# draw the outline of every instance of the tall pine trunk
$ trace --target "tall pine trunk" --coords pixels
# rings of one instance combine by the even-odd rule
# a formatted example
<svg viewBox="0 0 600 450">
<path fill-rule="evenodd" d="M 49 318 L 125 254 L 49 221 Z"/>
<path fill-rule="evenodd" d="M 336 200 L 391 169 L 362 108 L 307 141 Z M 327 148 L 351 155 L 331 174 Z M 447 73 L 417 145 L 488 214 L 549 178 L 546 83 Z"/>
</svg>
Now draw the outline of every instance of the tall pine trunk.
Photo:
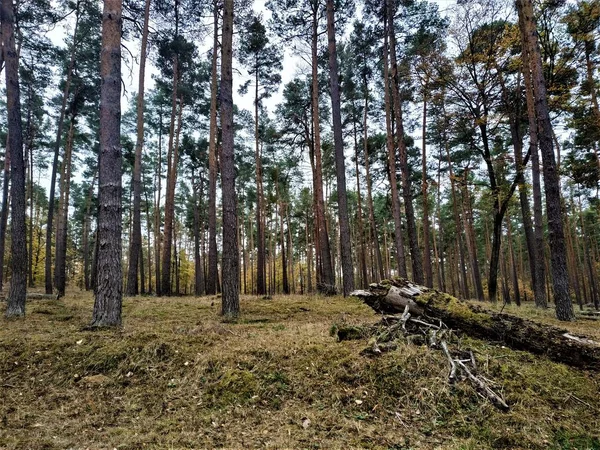
<svg viewBox="0 0 600 450">
<path fill-rule="evenodd" d="M 126 290 L 125 295 L 134 296 L 138 294 L 138 268 L 142 254 L 141 210 L 141 191 L 142 149 L 144 141 L 144 87 L 148 37 L 150 8 L 151 0 L 146 0 L 145 5 L 143 30 L 142 35 L 137 97 L 136 106 L 137 123 L 136 124 L 136 138 L 135 155 L 133 175 L 133 212 L 132 237 L 129 252 L 129 261 Z"/>
<path fill-rule="evenodd" d="M 73 32 L 73 40 L 65 84 L 64 90 L 62 96 L 62 103 L 57 126 L 57 132 L 54 147 L 54 155 L 51 176 L 47 222 L 46 232 L 45 255 L 45 290 L 46 294 L 52 294 L 53 289 L 52 270 L 52 239 L 55 199 L 55 191 L 62 134 L 67 105 L 75 62 L 77 45 L 76 40 L 80 15 L 79 13 L 80 1 L 78 0 L 76 4 L 76 14 Z"/>
<path fill-rule="evenodd" d="M 84 267 L 84 287 L 87 292 L 91 289 L 90 268 L 90 250 L 89 241 L 91 217 L 90 213 L 92 200 L 96 178 L 96 171 L 94 174 L 86 196 L 85 210 L 83 224 L 82 246 Z"/>
<path fill-rule="evenodd" d="M 222 290 L 222 316 L 233 318 L 239 316 L 239 261 L 237 231 L 237 205 L 235 187 L 234 139 L 233 116 L 232 80 L 233 26 L 234 0 L 224 0 L 222 36 L 221 83 L 220 97 L 221 109 L 222 141 L 222 157 L 221 164 L 222 186 L 223 220 Z"/>
<path fill-rule="evenodd" d="M 201 229 L 200 210 L 200 200 L 203 195 L 203 181 L 201 177 L 198 184 L 197 182 L 196 184 L 194 171 L 192 174 L 193 181 L 192 181 L 194 204 L 194 252 L 195 274 L 195 288 L 194 292 L 196 296 L 202 296 L 205 292 L 205 288 L 204 265 L 201 253 L 200 236 Z"/>
<path fill-rule="evenodd" d="M 424 86 L 423 97 L 422 130 L 422 182 L 421 186 L 423 213 L 423 260 L 424 278 L 425 286 L 433 288 L 433 271 L 431 258 L 430 237 L 429 202 L 428 195 L 427 157 L 426 141 L 427 107 L 429 83 L 427 79 Z"/>
<path fill-rule="evenodd" d="M 336 173 L 337 183 L 338 209 L 340 240 L 340 254 L 341 258 L 343 295 L 348 296 L 354 289 L 354 280 L 349 219 L 348 212 L 346 185 L 345 162 L 343 144 L 338 67 L 336 44 L 334 10 L 334 0 L 327 0 L 326 6 L 327 12 L 327 22 L 329 65 L 334 139 Z"/>
<path fill-rule="evenodd" d="M 355 172 L 356 180 L 357 202 L 357 225 L 358 241 L 360 250 L 359 259 L 361 287 L 365 287 L 368 286 L 368 279 L 366 254 L 364 228 L 362 198 L 360 177 L 359 164 L 359 148 L 356 123 L 354 119 L 354 136 L 355 158 Z"/>
<path fill-rule="evenodd" d="M 206 294 L 213 295 L 217 293 L 218 279 L 218 270 L 216 234 L 216 197 L 217 175 L 217 106 L 218 84 L 217 66 L 218 54 L 218 4 L 216 0 L 213 3 L 213 42 L 211 76 L 211 94 L 210 117 L 209 142 L 209 191 L 208 220 L 208 232 L 209 236 L 208 241 L 208 275 L 206 283 Z"/>
<path fill-rule="evenodd" d="M 534 286 L 533 290 L 535 303 L 536 307 L 543 308 L 547 307 L 545 260 L 544 247 L 544 238 L 540 170 L 539 151 L 538 146 L 536 117 L 529 57 L 523 56 L 523 66 L 522 70 L 525 88 L 529 131 L 529 149 L 531 160 L 533 205 L 533 240 L 535 267 L 532 277 Z"/>
<path fill-rule="evenodd" d="M 402 186 L 408 238 L 411 256 L 412 268 L 412 278 L 418 284 L 423 284 L 423 268 L 420 248 L 419 248 L 417 231 L 414 211 L 407 150 L 404 138 L 403 113 L 400 95 L 398 67 L 396 52 L 396 43 L 394 21 L 395 10 L 392 0 L 387 0 L 389 44 L 391 71 L 391 83 L 394 115 L 396 128 L 396 142 L 399 152 L 399 160 L 402 177 Z"/>
<path fill-rule="evenodd" d="M 336 293 L 334 268 L 331 256 L 331 252 L 326 220 L 323 190 L 322 160 L 320 130 L 319 99 L 318 64 L 318 10 L 319 4 L 314 4 L 312 14 L 311 56 L 312 72 L 312 103 L 313 129 L 314 137 L 313 142 L 314 160 L 315 158 L 314 168 L 315 210 L 316 230 L 318 233 L 319 244 L 318 249 L 318 270 L 320 274 L 317 288 L 319 292 L 328 295 Z"/>
<path fill-rule="evenodd" d="M 6 317 L 17 317 L 25 315 L 25 309 L 27 274 L 26 219 L 25 174 L 23 151 L 19 77 L 19 63 L 18 56 L 15 46 L 15 37 L 14 33 L 15 17 L 12 0 L 2 0 L 0 7 L 0 15 L 2 36 L 4 49 L 8 121 L 8 132 L 10 136 L 8 146 L 10 154 L 11 170 L 11 263 L 12 274 L 10 289 L 7 299 Z"/>
<path fill-rule="evenodd" d="M 379 241 L 377 226 L 375 219 L 372 192 L 372 183 L 370 171 L 370 167 L 368 137 L 368 98 L 366 93 L 365 95 L 363 121 L 363 135 L 364 156 L 367 190 L 367 199 L 369 214 L 369 223 L 375 254 L 375 258 L 377 268 L 376 271 L 381 281 L 386 278 L 384 271 L 384 268 Z M 366 77 L 364 77 L 363 81 L 365 88 L 365 93 L 367 84 Z"/>
<path fill-rule="evenodd" d="M 163 122 L 162 107 L 159 107 L 159 125 L 158 148 L 158 157 L 156 171 L 157 183 L 154 222 L 155 258 L 155 278 L 156 292 L 157 296 L 162 296 L 161 281 L 161 272 L 160 268 L 161 264 L 161 243 L 162 235 L 160 230 L 161 228 L 161 214 L 160 209 L 162 185 L 162 138 Z"/>
<path fill-rule="evenodd" d="M 171 295 L 171 270 L 173 239 L 174 203 L 177 168 L 177 146 L 175 143 L 176 135 L 181 124 L 179 119 L 179 125 L 176 130 L 178 116 L 177 112 L 179 75 L 178 70 L 178 58 L 176 54 L 173 58 L 173 87 L 169 136 L 167 155 L 167 176 L 165 202 L 165 213 L 163 243 L 163 251 L 161 259 L 162 268 L 161 273 L 161 290 L 163 295 Z M 179 104 L 179 112 L 184 105 Z"/>
<path fill-rule="evenodd" d="M 387 138 L 386 140 L 388 155 L 389 181 L 390 181 L 392 210 L 394 221 L 396 259 L 398 271 L 398 275 L 404 278 L 408 278 L 402 232 L 400 205 L 397 183 L 396 158 L 392 120 L 392 110 L 390 94 L 390 82 L 389 55 L 390 49 L 388 31 L 389 26 L 387 16 L 384 19 L 384 43 L 383 50 L 384 56 L 383 60 L 384 64 L 384 96 Z M 387 244 L 385 247 L 387 252 Z"/>
<path fill-rule="evenodd" d="M 67 246 L 68 224 L 68 214 L 70 191 L 70 186 L 72 167 L 72 153 L 74 142 L 75 120 L 75 113 L 71 117 L 61 172 L 59 209 L 57 218 L 55 268 L 54 281 L 57 292 L 59 296 L 64 296 L 66 287 L 66 264 Z"/>
<path fill-rule="evenodd" d="M 9 197 L 10 183 L 10 169 L 11 165 L 10 160 L 10 133 L 7 133 L 6 144 L 6 148 L 4 161 L 3 174 L 2 208 L 0 215 L 0 290 L 3 290 L 4 280 L 4 269 L 6 237 L 6 234 L 8 222 Z M 1 50 L 0 53 L 4 53 Z"/>
<path fill-rule="evenodd" d="M 554 297 L 557 319 L 567 321 L 575 319 L 569 292 L 569 283 L 566 256 L 566 249 L 563 225 L 561 205 L 559 177 L 553 145 L 553 135 L 548 106 L 546 88 L 533 9 L 531 0 L 516 0 L 523 47 L 523 56 L 528 59 L 532 77 L 533 96 L 535 108 L 539 147 L 542 154 L 548 225 L 548 234 L 550 247 Z"/>
<path fill-rule="evenodd" d="M 95 290 L 95 301 L 92 322 L 92 327 L 121 326 L 122 291 L 122 220 L 121 199 L 122 195 L 121 178 L 122 171 L 121 162 L 120 124 L 121 112 L 120 104 L 121 84 L 121 52 L 122 0 L 105 0 L 102 21 L 101 83 L 100 123 L 99 188 L 98 222 L 97 279 Z"/>
</svg>

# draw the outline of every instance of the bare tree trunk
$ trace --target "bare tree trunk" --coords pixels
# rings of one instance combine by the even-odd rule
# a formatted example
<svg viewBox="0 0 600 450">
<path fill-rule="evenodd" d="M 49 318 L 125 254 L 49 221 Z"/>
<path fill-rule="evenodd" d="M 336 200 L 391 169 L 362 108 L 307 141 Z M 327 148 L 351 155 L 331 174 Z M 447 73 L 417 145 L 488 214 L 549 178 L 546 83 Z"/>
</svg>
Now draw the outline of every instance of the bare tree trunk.
<svg viewBox="0 0 600 450">
<path fill-rule="evenodd" d="M 516 0 L 523 47 L 523 56 L 528 59 L 532 77 L 533 97 L 535 101 L 535 107 L 539 144 L 543 159 L 544 181 L 548 222 L 548 229 L 551 254 L 551 265 L 553 278 L 554 296 L 557 319 L 567 321 L 575 319 L 569 292 L 569 283 L 566 262 L 566 251 L 561 208 L 559 176 L 557 169 L 552 140 L 552 127 L 549 114 L 546 89 L 535 21 L 531 0 Z"/>
<path fill-rule="evenodd" d="M 343 295 L 347 296 L 354 288 L 354 281 L 349 219 L 348 212 L 346 186 L 345 161 L 344 157 L 341 114 L 337 55 L 336 44 L 334 10 L 334 0 L 327 0 L 326 5 L 327 15 L 328 44 L 330 81 L 331 93 L 336 171 L 338 202 L 338 209 L 340 240 L 340 250 L 343 286 Z"/>
<path fill-rule="evenodd" d="M 306 285 L 307 293 L 313 293 L 312 274 L 312 245 L 309 241 L 309 221 L 308 212 L 307 210 L 306 219 L 305 236 L 307 251 L 307 280 Z"/>
<path fill-rule="evenodd" d="M 96 172 L 95 172 L 86 197 L 86 204 L 83 228 L 82 244 L 84 259 L 84 286 L 86 291 L 91 290 L 90 269 L 90 250 L 89 246 L 90 222 L 90 212 L 96 177 Z"/>
<path fill-rule="evenodd" d="M 318 12 L 319 4 L 313 4 L 312 19 L 311 55 L 312 73 L 312 102 L 313 130 L 314 136 L 313 143 L 315 160 L 314 181 L 316 206 L 315 211 L 316 228 L 318 232 L 319 245 L 318 250 L 319 265 L 318 270 L 320 274 L 317 285 L 318 292 L 328 295 L 336 293 L 334 269 L 331 257 L 331 251 L 325 215 L 325 210 L 323 192 L 322 160 L 320 130 L 319 99 L 318 64 Z"/>
<path fill-rule="evenodd" d="M 369 217 L 370 229 L 375 250 L 375 257 L 377 268 L 377 272 L 379 276 L 380 280 L 385 279 L 384 269 L 379 240 L 378 232 L 374 214 L 374 210 L 372 194 L 372 182 L 370 172 L 370 167 L 368 143 L 368 99 L 365 95 L 363 122 L 363 130 L 364 136 L 363 140 L 367 190 L 367 199 L 369 211 Z M 367 87 L 366 79 L 364 77 L 363 81 Z"/>
<path fill-rule="evenodd" d="M 171 270 L 173 229 L 174 213 L 174 202 L 177 168 L 177 150 L 175 140 L 181 126 L 181 122 L 180 118 L 183 105 L 179 104 L 179 114 L 177 114 L 178 92 L 178 83 L 179 79 L 178 66 L 178 58 L 176 54 L 173 58 L 173 87 L 171 112 L 169 136 L 167 156 L 167 175 L 165 205 L 165 214 L 163 240 L 163 251 L 161 259 L 162 270 L 161 273 L 161 289 L 163 295 L 171 295 Z M 178 124 L 176 129 L 176 120 Z"/>
<path fill-rule="evenodd" d="M 388 42 L 388 29 L 387 14 L 384 20 L 384 43 L 383 50 L 384 56 L 383 60 L 384 64 L 384 97 L 386 121 L 388 160 L 390 187 L 391 185 L 391 196 L 392 210 L 394 221 L 396 259 L 398 271 L 398 275 L 404 278 L 408 277 L 405 257 L 400 210 L 400 203 L 398 193 L 396 171 L 396 156 L 392 120 L 390 89 L 389 56 L 390 46 Z"/>
<path fill-rule="evenodd" d="M 254 102 L 255 110 L 255 153 L 257 201 L 256 211 L 257 237 L 257 287 L 256 291 L 258 295 L 264 296 L 266 293 L 266 287 L 265 283 L 266 273 L 265 238 L 264 219 L 264 202 L 263 179 L 262 161 L 261 148 L 259 142 L 259 70 L 255 71 L 255 98 Z"/>
<path fill-rule="evenodd" d="M 294 294 L 296 293 L 296 282 L 294 264 L 294 256 L 293 254 L 292 243 L 291 224 L 289 214 L 289 207 L 287 204 L 285 210 L 286 214 L 287 226 L 287 242 L 288 262 L 290 266 L 291 272 L 291 293 Z"/>
<path fill-rule="evenodd" d="M 145 197 L 145 202 L 147 229 L 147 253 L 148 275 L 148 293 L 153 293 L 152 274 L 152 254 L 151 247 L 152 249 L 151 240 L 151 232 L 152 224 L 150 210 L 150 204 L 148 199 L 147 190 L 143 189 Z"/>
<path fill-rule="evenodd" d="M 54 148 L 54 156 L 51 176 L 46 234 L 45 253 L 45 290 L 46 294 L 52 294 L 53 289 L 52 270 L 52 239 L 56 181 L 60 148 L 65 114 L 70 90 L 76 55 L 77 44 L 76 39 L 79 21 L 79 13 L 80 1 L 78 0 L 76 4 L 76 14 L 73 32 L 73 40 L 70 58 L 65 85 L 63 93 L 61 109 L 57 126 L 57 133 Z"/>
<path fill-rule="evenodd" d="M 510 220 L 510 216 L 507 219 L 507 232 L 508 248 L 510 253 L 511 263 L 511 275 L 513 287 L 515 302 L 517 306 L 521 306 L 521 299 L 518 280 L 517 263 L 513 245 L 511 225 Z"/>
<path fill-rule="evenodd" d="M 135 155 L 133 175 L 133 220 L 131 244 L 129 250 L 129 263 L 127 279 L 127 289 L 125 295 L 134 296 L 138 294 L 138 265 L 142 256 L 141 208 L 141 193 L 142 149 L 144 141 L 144 93 L 145 71 L 147 52 L 149 21 L 151 0 L 146 0 L 145 4 L 144 19 L 142 34 L 137 101 L 136 107 L 137 123 L 136 128 L 137 134 L 136 138 Z"/>
<path fill-rule="evenodd" d="M 11 261 L 12 275 L 10 289 L 7 299 L 6 317 L 15 317 L 24 316 L 25 312 L 27 273 L 25 178 L 25 171 L 23 153 L 22 128 L 20 100 L 19 74 L 18 70 L 19 66 L 18 55 L 16 51 L 14 31 L 15 18 L 12 0 L 2 0 L 0 7 L 0 15 L 2 38 L 4 49 L 7 103 L 9 143 L 7 147 L 10 153 L 11 173 Z"/>
<path fill-rule="evenodd" d="M 75 115 L 71 117 L 70 124 L 61 171 L 59 209 L 57 218 L 55 267 L 54 282 L 57 292 L 59 296 L 64 296 L 66 287 L 66 263 L 68 227 L 68 211 L 69 205 L 72 158 L 72 151 L 74 143 Z"/>
<path fill-rule="evenodd" d="M 218 85 L 217 65 L 218 55 L 218 1 L 213 0 L 213 41 L 211 79 L 211 95 L 210 118 L 209 141 L 209 195 L 208 218 L 209 247 L 208 252 L 208 274 L 206 286 L 206 294 L 211 295 L 216 294 L 218 289 L 218 255 L 216 239 L 216 197 L 217 175 L 217 107 Z"/>
<path fill-rule="evenodd" d="M 200 177 L 199 185 L 201 186 L 198 189 L 196 181 L 192 182 L 194 202 L 194 250 L 195 272 L 195 295 L 198 296 L 204 295 L 205 289 L 204 269 L 203 258 L 201 257 L 200 240 L 200 207 L 198 203 L 202 197 L 203 193 L 203 181 Z M 195 181 L 195 176 L 192 171 L 192 177 Z"/>
<path fill-rule="evenodd" d="M 226 317 L 237 317 L 239 313 L 239 259 L 237 235 L 237 204 L 235 186 L 234 139 L 233 116 L 232 77 L 232 52 L 234 4 L 233 0 L 224 0 L 222 37 L 221 84 L 220 102 L 221 107 L 222 146 L 221 174 L 222 178 L 223 226 L 222 286 L 222 314 Z"/>
<path fill-rule="evenodd" d="M 27 269 L 28 273 L 28 287 L 34 288 L 33 269 L 33 246 L 34 242 L 33 238 L 34 222 L 34 200 L 33 177 L 33 171 L 34 167 L 33 160 L 33 144 L 36 131 L 32 121 L 32 99 L 33 89 L 31 84 L 28 89 L 27 101 L 28 103 L 27 123 L 26 124 L 28 140 L 24 152 L 25 160 L 24 162 L 27 169 L 26 178 L 27 187 L 26 192 L 26 199 L 29 203 L 30 210 L 29 214 L 28 233 L 28 247 L 27 251 L 28 257 Z"/>
<path fill-rule="evenodd" d="M 99 177 L 98 239 L 99 243 L 97 257 L 97 283 L 95 289 L 95 301 L 92 322 L 92 327 L 121 326 L 122 286 L 122 223 L 121 199 L 122 195 L 121 178 L 122 174 L 121 161 L 120 125 L 121 109 L 120 105 L 121 83 L 121 52 L 122 0 L 104 0 L 102 36 L 101 71 L 100 138 Z"/>
<path fill-rule="evenodd" d="M 423 222 L 423 258 L 424 278 L 425 286 L 433 288 L 433 271 L 431 259 L 430 236 L 429 204 L 428 193 L 427 160 L 426 144 L 427 112 L 427 107 L 429 83 L 426 79 L 424 87 L 422 125 L 422 186 Z"/>
<path fill-rule="evenodd" d="M 391 70 L 391 83 L 395 122 L 396 126 L 396 144 L 399 150 L 399 156 L 400 168 L 402 175 L 402 186 L 408 238 L 411 255 L 412 267 L 412 276 L 414 281 L 419 284 L 423 284 L 423 268 L 420 248 L 419 247 L 412 197 L 411 185 L 406 145 L 404 139 L 404 132 L 402 107 L 399 89 L 399 81 L 398 68 L 396 54 L 396 45 L 394 21 L 395 10 L 392 0 L 387 0 L 387 6 L 389 42 L 389 46 Z"/>
<path fill-rule="evenodd" d="M 468 172 L 465 172 L 465 176 L 463 188 L 462 202 L 463 212 L 463 217 L 465 224 L 466 241 L 470 257 L 473 280 L 473 284 L 475 288 L 478 300 L 485 301 L 481 278 L 481 273 L 479 264 L 473 219 L 473 208 L 467 183 Z M 498 246 L 500 242 L 498 239 Z"/>
<path fill-rule="evenodd" d="M 6 141 L 6 146 L 4 162 L 3 177 L 2 208 L 0 215 L 0 290 L 3 290 L 4 280 L 4 270 L 6 235 L 8 220 L 9 199 L 10 179 L 10 169 L 11 165 L 10 158 L 10 134 L 8 131 Z M 4 52 L 0 51 L 0 55 Z"/>
<path fill-rule="evenodd" d="M 356 125 L 356 121 L 354 121 L 354 133 L 355 161 L 355 171 L 357 195 L 357 224 L 358 244 L 360 251 L 358 256 L 360 269 L 360 281 L 362 286 L 366 287 L 369 283 L 368 279 L 364 231 L 363 218 L 362 196 L 361 189 L 359 166 L 359 150 Z"/>
<path fill-rule="evenodd" d="M 160 267 L 161 263 L 160 259 L 161 255 L 161 237 L 162 235 L 160 230 L 161 220 L 160 205 L 161 199 L 162 177 L 162 132 L 163 126 L 162 117 L 162 106 L 159 110 L 159 125 L 158 148 L 158 158 L 156 172 L 157 183 L 154 224 L 155 256 L 155 274 L 156 296 L 162 296 L 161 281 L 161 272 Z"/>
</svg>

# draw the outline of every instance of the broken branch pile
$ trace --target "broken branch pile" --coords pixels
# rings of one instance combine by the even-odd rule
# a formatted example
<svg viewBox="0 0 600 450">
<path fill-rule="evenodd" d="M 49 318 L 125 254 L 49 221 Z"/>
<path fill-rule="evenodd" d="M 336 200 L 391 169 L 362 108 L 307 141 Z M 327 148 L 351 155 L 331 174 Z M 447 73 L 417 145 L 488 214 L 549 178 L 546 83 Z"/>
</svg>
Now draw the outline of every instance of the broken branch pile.
<svg viewBox="0 0 600 450">
<path fill-rule="evenodd" d="M 426 345 L 432 349 L 442 350 L 448 359 L 449 365 L 449 382 L 453 384 L 462 379 L 466 379 L 481 396 L 490 400 L 492 404 L 503 411 L 507 411 L 509 407 L 502 397 L 490 387 L 491 382 L 478 373 L 475 357 L 472 351 L 462 351 L 458 342 L 450 329 L 441 321 L 434 323 L 430 319 L 413 317 L 407 304 L 402 315 L 385 315 L 377 325 L 362 328 L 356 327 L 339 327 L 336 331 L 339 340 L 359 339 L 368 335 L 372 336 L 368 347 L 361 353 L 365 355 L 376 356 L 391 350 L 398 348 L 397 340 L 402 339 L 417 345 Z M 452 349 L 448 348 L 451 341 Z"/>
</svg>

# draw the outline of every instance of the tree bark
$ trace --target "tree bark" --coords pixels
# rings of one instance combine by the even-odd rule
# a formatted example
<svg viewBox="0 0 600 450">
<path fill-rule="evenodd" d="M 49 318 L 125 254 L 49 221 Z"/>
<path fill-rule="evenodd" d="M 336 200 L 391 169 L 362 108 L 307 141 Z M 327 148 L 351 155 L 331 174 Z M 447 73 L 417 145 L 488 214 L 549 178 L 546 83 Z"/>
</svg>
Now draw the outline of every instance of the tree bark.
<svg viewBox="0 0 600 450">
<path fill-rule="evenodd" d="M 533 244 L 535 256 L 535 275 L 532 276 L 534 285 L 534 298 L 536 307 L 543 308 L 547 308 L 545 258 L 544 251 L 544 239 L 540 169 L 538 146 L 536 116 L 530 65 L 529 59 L 526 54 L 527 50 L 524 48 L 523 65 L 522 69 L 525 88 L 529 131 L 529 146 L 531 158 L 532 183 L 533 203 Z"/>
<path fill-rule="evenodd" d="M 545 83 L 532 3 L 531 0 L 516 0 L 523 47 L 523 55 L 528 58 L 532 76 L 533 97 L 535 101 L 535 109 L 537 124 L 539 147 L 542 153 L 549 240 L 551 253 L 551 266 L 557 319 L 565 321 L 574 320 L 574 314 L 569 292 L 569 284 L 566 257 L 566 250 L 561 206 L 559 176 L 554 152 L 552 124 L 550 120 Z"/>
<path fill-rule="evenodd" d="M 88 190 L 86 198 L 85 214 L 84 217 L 82 243 L 83 251 L 84 273 L 84 287 L 87 292 L 91 289 L 90 270 L 90 250 L 89 246 L 90 222 L 90 212 L 96 177 L 96 172 L 95 172 Z"/>
<path fill-rule="evenodd" d="M 351 245 L 350 230 L 347 201 L 345 163 L 343 144 L 340 98 L 340 92 L 336 44 L 334 10 L 334 0 L 327 0 L 326 4 L 327 14 L 327 21 L 329 64 L 332 110 L 337 184 L 338 209 L 340 240 L 340 252 L 341 258 L 343 295 L 347 297 L 354 288 L 354 280 Z"/>
<path fill-rule="evenodd" d="M 387 14 L 384 20 L 384 43 L 383 50 L 384 56 L 383 60 L 384 64 L 384 97 L 387 137 L 386 142 L 388 154 L 389 180 L 390 181 L 391 193 L 392 212 L 394 220 L 394 227 L 395 237 L 394 241 L 396 253 L 396 260 L 399 276 L 406 278 L 408 277 L 403 240 L 399 197 L 397 183 L 396 160 L 396 154 L 394 142 L 394 136 L 392 124 L 392 109 L 390 95 L 390 81 L 389 56 L 390 48 L 387 27 L 388 29 Z"/>
<path fill-rule="evenodd" d="M 423 284 L 423 267 L 420 248 L 419 248 L 415 217 L 412 199 L 412 193 L 408 160 L 407 150 L 404 138 L 403 113 L 400 95 L 398 68 L 396 53 L 396 44 L 394 20 L 395 10 L 393 4 L 393 0 L 386 0 L 387 4 L 389 43 L 391 71 L 391 83 L 394 115 L 396 127 L 396 142 L 399 152 L 399 156 L 400 168 L 402 176 L 402 188 L 406 218 L 407 232 L 411 256 L 412 268 L 412 277 L 415 282 Z"/>
<path fill-rule="evenodd" d="M 426 144 L 427 132 L 427 107 L 429 84 L 428 78 L 423 85 L 423 103 L 422 126 L 422 183 L 421 190 L 422 194 L 423 216 L 422 220 L 423 224 L 423 258 L 424 280 L 425 286 L 433 288 L 433 271 L 431 258 L 430 237 L 429 202 L 428 195 L 427 157 Z"/>
<path fill-rule="evenodd" d="M 222 315 L 228 318 L 236 318 L 239 314 L 239 259 L 237 233 L 237 205 L 235 187 L 234 139 L 233 116 L 232 77 L 232 51 L 234 4 L 233 0 L 224 0 L 221 57 L 221 90 L 220 94 L 222 137 L 222 157 L 221 164 L 222 186 L 223 220 L 222 290 Z"/>
<path fill-rule="evenodd" d="M 138 294 L 138 268 L 142 254 L 141 210 L 141 183 L 142 161 L 142 149 L 144 142 L 144 93 L 145 71 L 147 52 L 150 10 L 151 0 L 145 0 L 144 21 L 142 33 L 140 61 L 138 83 L 138 92 L 136 104 L 136 114 L 137 118 L 136 129 L 136 136 L 135 155 L 133 175 L 133 212 L 132 237 L 129 252 L 129 262 L 127 280 L 127 289 L 125 294 L 129 296 L 134 296 Z"/>
<path fill-rule="evenodd" d="M 6 234 L 8 222 L 9 197 L 10 183 L 10 169 L 11 165 L 10 160 L 10 134 L 7 132 L 6 145 L 3 173 L 2 209 L 0 213 L 0 292 L 3 288 L 4 284 L 4 268 L 5 256 Z M 0 54 L 4 52 L 1 50 Z"/>
<path fill-rule="evenodd" d="M 331 252 L 326 220 L 323 190 L 322 159 L 320 131 L 319 96 L 318 67 L 318 27 L 319 3 L 315 2 L 312 13 L 311 57 L 312 71 L 312 107 L 313 129 L 314 136 L 313 143 L 313 148 L 315 160 L 314 169 L 315 207 L 315 215 L 317 235 L 319 240 L 317 269 L 319 274 L 317 286 L 318 291 L 326 295 L 331 295 L 336 293 L 335 279 L 335 274 L 331 256 Z"/>
<path fill-rule="evenodd" d="M 375 219 L 372 192 L 372 183 L 370 171 L 369 150 L 367 129 L 368 121 L 368 99 L 366 96 L 365 99 L 363 121 L 363 128 L 364 136 L 363 140 L 364 150 L 364 156 L 367 190 L 367 200 L 368 204 L 370 229 L 375 249 L 375 259 L 377 267 L 377 272 L 381 280 L 385 278 L 383 261 L 379 241 L 377 226 Z M 364 80 L 365 86 L 367 85 L 366 80 Z"/>
<path fill-rule="evenodd" d="M 74 142 L 75 120 L 75 113 L 71 117 L 61 172 L 59 209 L 57 220 L 55 256 L 55 266 L 54 283 L 59 297 L 64 296 L 66 287 L 66 262 L 67 248 L 68 226 L 68 212 L 70 193 L 70 186 L 72 167 L 72 153 Z"/>
<path fill-rule="evenodd" d="M 122 288 L 122 244 L 121 175 L 122 171 L 121 164 L 120 124 L 121 110 L 120 105 L 121 83 L 121 52 L 122 0 L 104 0 L 104 8 L 102 20 L 101 84 L 100 123 L 99 188 L 97 278 L 95 290 L 95 302 L 91 327 L 121 326 Z"/>
<path fill-rule="evenodd" d="M 162 268 L 161 273 L 161 290 L 163 295 L 171 295 L 171 270 L 172 252 L 174 209 L 174 203 L 177 168 L 177 148 L 175 141 L 181 125 L 180 115 L 183 105 L 179 104 L 179 114 L 177 114 L 179 70 L 178 69 L 178 58 L 176 54 L 173 58 L 173 87 L 170 124 L 167 158 L 167 174 L 165 204 L 165 213 L 163 243 L 163 251 L 161 259 Z"/>
<path fill-rule="evenodd" d="M 50 187 L 46 233 L 45 254 L 45 288 L 46 294 L 52 294 L 53 289 L 52 270 L 52 239 L 54 212 L 55 194 L 56 181 L 64 121 L 75 62 L 77 45 L 76 39 L 78 28 L 80 14 L 79 13 L 80 1 L 78 0 L 76 4 L 76 14 L 73 32 L 73 41 L 71 49 L 70 59 L 63 93 L 62 102 L 57 128 L 57 133 L 54 148 L 54 156 L 52 168 Z"/>
<path fill-rule="evenodd" d="M 194 284 L 195 288 L 194 292 L 196 296 L 204 295 L 205 291 L 204 262 L 201 254 L 200 241 L 201 224 L 200 215 L 200 207 L 199 202 L 203 195 L 203 180 L 200 176 L 199 187 L 195 180 L 195 175 L 192 170 L 192 177 L 194 180 L 192 181 L 194 204 L 194 251 L 195 273 L 195 282 Z"/>
<path fill-rule="evenodd" d="M 11 265 L 12 275 L 6 311 L 6 317 L 17 317 L 24 316 L 25 311 L 27 272 L 26 215 L 25 182 L 25 168 L 24 163 L 19 80 L 19 63 L 18 56 L 15 46 L 15 37 L 14 33 L 15 17 L 12 0 L 2 0 L 0 7 L 0 18 L 3 44 L 4 48 L 6 89 L 7 96 L 8 130 L 10 137 L 8 141 L 11 169 Z"/>
<path fill-rule="evenodd" d="M 354 136 L 355 158 L 355 170 L 357 199 L 357 228 L 359 252 L 360 280 L 361 284 L 363 287 L 368 285 L 367 262 L 366 257 L 365 240 L 363 218 L 363 213 L 362 198 L 360 177 L 359 164 L 359 149 L 356 125 L 356 120 L 354 120 Z"/>
<path fill-rule="evenodd" d="M 208 275 L 206 283 L 206 294 L 211 295 L 216 294 L 218 289 L 218 255 L 216 239 L 216 197 L 217 175 L 217 107 L 218 85 L 217 63 L 218 57 L 218 4 L 216 0 L 213 3 L 213 42 L 211 74 L 211 94 L 209 136 L 209 185 L 208 228 L 209 239 L 208 248 Z"/>
<path fill-rule="evenodd" d="M 156 296 L 162 296 L 161 279 L 161 242 L 162 234 L 160 230 L 161 226 L 161 214 L 160 210 L 162 181 L 162 139 L 163 121 L 162 106 L 159 106 L 159 124 L 158 147 L 158 157 L 156 171 L 156 185 L 157 183 L 154 222 L 155 257 L 155 274 Z"/>
</svg>

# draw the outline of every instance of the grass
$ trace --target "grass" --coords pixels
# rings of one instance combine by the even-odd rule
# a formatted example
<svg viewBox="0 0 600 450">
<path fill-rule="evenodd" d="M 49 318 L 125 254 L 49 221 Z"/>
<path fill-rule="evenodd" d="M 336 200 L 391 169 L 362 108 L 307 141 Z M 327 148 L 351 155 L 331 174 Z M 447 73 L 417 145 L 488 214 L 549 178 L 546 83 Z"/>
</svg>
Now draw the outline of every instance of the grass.
<svg viewBox="0 0 600 450">
<path fill-rule="evenodd" d="M 476 353 L 482 374 L 495 381 L 512 408 L 508 413 L 499 412 L 464 382 L 452 387 L 447 384 L 448 371 L 444 354 L 409 344 L 373 360 L 359 355 L 367 340 L 336 342 L 329 332 L 333 324 L 360 324 L 376 322 L 377 316 L 355 299 L 290 296 L 264 300 L 248 297 L 242 299 L 242 317 L 235 323 L 221 322 L 219 298 L 163 298 L 143 297 L 124 300 L 124 327 L 120 330 L 87 331 L 85 327 L 91 318 L 93 299 L 88 293 L 72 293 L 58 301 L 31 301 L 25 320 L 0 320 L 0 449 L 259 448 L 283 448 L 480 449 L 485 448 L 600 449 L 600 375 L 578 371 L 529 354 L 466 338 L 463 343 Z M 583 322 L 569 325 L 576 331 L 599 325 Z"/>
</svg>

